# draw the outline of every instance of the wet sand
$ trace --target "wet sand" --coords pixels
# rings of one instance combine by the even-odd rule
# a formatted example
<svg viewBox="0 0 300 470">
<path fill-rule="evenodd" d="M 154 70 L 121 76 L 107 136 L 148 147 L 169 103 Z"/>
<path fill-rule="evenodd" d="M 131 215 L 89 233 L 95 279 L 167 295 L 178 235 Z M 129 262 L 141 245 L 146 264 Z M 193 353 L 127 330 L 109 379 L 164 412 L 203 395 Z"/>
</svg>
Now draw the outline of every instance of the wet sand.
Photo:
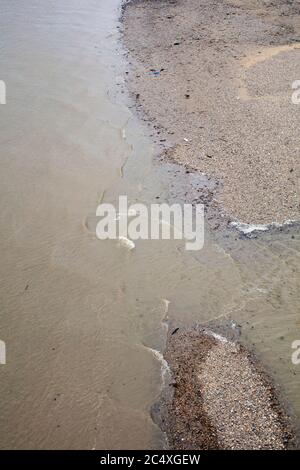
<svg viewBox="0 0 300 470">
<path fill-rule="evenodd" d="M 287 220 L 299 220 L 300 213 L 299 198 L 300 194 L 299 123 L 299 107 L 291 102 L 293 81 L 299 79 L 300 39 L 300 18 L 299 3 L 281 0 L 260 2 L 250 0 L 236 1 L 212 1 L 208 0 L 166 1 L 137 0 L 129 3 L 124 14 L 124 36 L 132 64 L 128 80 L 129 88 L 136 97 L 138 105 L 159 131 L 157 141 L 166 139 L 167 156 L 179 163 L 215 178 L 218 182 L 212 203 L 226 214 L 230 222 L 236 220 L 249 224 L 281 223 Z"/>
</svg>

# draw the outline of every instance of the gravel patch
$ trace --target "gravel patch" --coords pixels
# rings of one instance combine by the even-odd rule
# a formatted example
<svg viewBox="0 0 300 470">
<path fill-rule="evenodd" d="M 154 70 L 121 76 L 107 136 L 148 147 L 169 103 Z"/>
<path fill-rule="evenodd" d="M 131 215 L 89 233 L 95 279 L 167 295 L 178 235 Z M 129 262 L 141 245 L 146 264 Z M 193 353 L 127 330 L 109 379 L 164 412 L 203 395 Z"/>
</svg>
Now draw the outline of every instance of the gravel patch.
<svg viewBox="0 0 300 470">
<path fill-rule="evenodd" d="M 172 395 L 164 399 L 161 411 L 163 417 L 161 425 L 167 435 L 170 448 L 178 450 L 229 449 L 287 449 L 292 441 L 292 434 L 289 418 L 278 400 L 276 391 L 271 381 L 258 363 L 244 347 L 237 342 L 228 341 L 222 336 L 214 334 L 207 330 L 198 327 L 191 330 L 173 332 L 169 336 L 165 357 L 172 372 L 172 379 L 170 386 L 173 390 Z"/>
</svg>

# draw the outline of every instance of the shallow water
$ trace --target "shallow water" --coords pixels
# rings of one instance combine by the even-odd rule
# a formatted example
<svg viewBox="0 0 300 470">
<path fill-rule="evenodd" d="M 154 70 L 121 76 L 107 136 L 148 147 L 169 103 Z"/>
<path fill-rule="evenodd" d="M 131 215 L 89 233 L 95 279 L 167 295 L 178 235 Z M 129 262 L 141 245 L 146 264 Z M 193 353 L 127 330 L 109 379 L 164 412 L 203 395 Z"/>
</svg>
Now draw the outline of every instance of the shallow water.
<svg viewBox="0 0 300 470">
<path fill-rule="evenodd" d="M 249 344 L 254 343 L 265 364 L 276 378 L 297 415 L 300 416 L 299 385 L 299 367 L 291 363 L 291 342 L 299 337 L 299 237 L 280 234 L 252 240 L 221 236 L 217 239 L 207 233 L 204 249 L 197 253 L 186 252 L 181 241 L 137 241 L 135 250 L 130 252 L 117 246 L 115 241 L 96 240 L 94 225 L 96 209 L 100 201 L 117 203 L 119 194 L 127 194 L 129 202 L 172 201 L 182 185 L 191 183 L 190 176 L 170 165 L 159 166 L 152 160 L 155 153 L 147 130 L 129 108 L 131 104 L 124 87 L 124 77 L 128 65 L 120 42 L 119 25 L 119 0 L 60 0 L 1 0 L 0 21 L 2 34 L 0 79 L 5 81 L 7 88 L 7 105 L 0 105 L 1 131 L 1 237 L 1 302 L 0 339 L 6 342 L 8 364 L 0 366 L 1 414 L 0 448 L 150 448 L 163 446 L 164 438 L 150 416 L 150 408 L 159 395 L 161 384 L 161 363 L 151 349 L 163 350 L 167 318 L 179 326 L 197 321 L 208 322 L 214 318 L 233 320 L 242 325 L 242 335 Z"/>
</svg>

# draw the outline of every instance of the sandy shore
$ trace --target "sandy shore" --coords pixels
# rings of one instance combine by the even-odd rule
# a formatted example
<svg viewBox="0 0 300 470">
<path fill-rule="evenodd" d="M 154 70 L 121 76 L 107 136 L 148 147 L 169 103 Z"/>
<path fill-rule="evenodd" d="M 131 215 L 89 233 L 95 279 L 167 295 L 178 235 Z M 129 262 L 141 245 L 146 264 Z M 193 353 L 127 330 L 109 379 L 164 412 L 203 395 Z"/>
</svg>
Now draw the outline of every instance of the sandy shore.
<svg viewBox="0 0 300 470">
<path fill-rule="evenodd" d="M 224 213 L 226 222 L 239 221 L 249 224 L 283 223 L 288 220 L 299 220 L 300 211 L 299 196 L 300 184 L 299 143 L 297 133 L 300 107 L 291 102 L 292 82 L 299 78 L 300 38 L 299 6 L 281 0 L 261 2 L 253 0 L 230 1 L 188 0 L 131 0 L 124 9 L 124 40 L 129 53 L 127 83 L 143 119 L 148 120 L 154 129 L 153 138 L 161 148 L 162 156 L 184 166 L 187 170 L 205 174 L 209 185 L 201 191 L 200 200 L 216 212 Z M 160 405 L 156 418 L 167 435 L 170 449 L 285 449 L 293 445 L 293 433 L 286 413 L 278 398 L 277 391 L 257 360 L 238 341 L 229 341 L 198 327 L 192 330 L 170 330 L 165 356 L 172 372 L 171 393 Z"/>
<path fill-rule="evenodd" d="M 300 7 L 298 3 L 281 0 L 259 2 L 255 0 L 216 1 L 204 0 L 169 1 L 165 0 L 137 0 L 130 2 L 124 13 L 124 33 L 125 43 L 130 53 L 131 68 L 128 72 L 128 84 L 140 107 L 158 131 L 157 138 L 167 149 L 168 157 L 186 166 L 214 177 L 218 182 L 212 203 L 223 209 L 230 220 L 238 220 L 246 223 L 265 224 L 275 221 L 281 223 L 286 220 L 299 220 L 299 184 L 300 170 L 298 125 L 300 116 L 300 107 L 291 102 L 293 81 L 299 79 L 300 37 Z"/>
<path fill-rule="evenodd" d="M 180 331 L 173 330 L 170 334 L 165 356 L 171 368 L 173 393 L 162 406 L 163 423 L 162 427 L 166 431 L 170 448 L 177 449 L 285 449 L 290 445 L 292 436 L 289 420 L 278 401 L 276 392 L 272 384 L 257 362 L 238 342 L 226 340 L 221 334 L 213 336 L 209 330 L 197 328 L 192 330 Z"/>
</svg>

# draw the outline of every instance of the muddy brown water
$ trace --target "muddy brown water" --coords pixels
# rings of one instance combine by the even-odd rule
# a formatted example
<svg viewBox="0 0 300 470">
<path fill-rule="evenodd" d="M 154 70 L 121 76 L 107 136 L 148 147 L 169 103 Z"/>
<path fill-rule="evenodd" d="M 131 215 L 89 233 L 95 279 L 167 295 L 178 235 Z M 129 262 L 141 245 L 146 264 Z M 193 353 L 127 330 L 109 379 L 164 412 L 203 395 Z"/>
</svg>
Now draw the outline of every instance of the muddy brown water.
<svg viewBox="0 0 300 470">
<path fill-rule="evenodd" d="M 95 235 L 94 226 L 97 205 L 102 201 L 116 203 L 119 195 L 126 194 L 130 202 L 170 201 L 186 185 L 195 183 L 195 177 L 171 165 L 157 165 L 148 129 L 135 115 L 124 85 L 124 77 L 128 66 L 120 40 L 119 0 L 40 1 L 2 0 L 0 8 L 1 40 L 0 71 L 7 88 L 7 105 L 0 105 L 1 133 L 0 213 L 1 283 L 0 338 L 6 345 L 6 365 L 0 365 L 1 414 L 0 448 L 77 449 L 155 448 L 164 446 L 164 436 L 151 419 L 150 408 L 159 396 L 162 384 L 161 363 L 155 351 L 163 351 L 168 319 L 179 327 L 197 322 L 209 324 L 212 320 L 241 325 L 241 338 L 255 350 L 280 387 L 298 423 L 300 419 L 299 380 L 300 367 L 291 363 L 291 342 L 300 338 L 299 302 L 300 264 L 300 239 L 296 228 L 248 240 L 234 233 L 211 234 L 207 229 L 204 249 L 196 253 L 186 252 L 181 241 L 139 241 L 131 252 L 117 246 L 115 241 L 98 241 Z"/>
</svg>

